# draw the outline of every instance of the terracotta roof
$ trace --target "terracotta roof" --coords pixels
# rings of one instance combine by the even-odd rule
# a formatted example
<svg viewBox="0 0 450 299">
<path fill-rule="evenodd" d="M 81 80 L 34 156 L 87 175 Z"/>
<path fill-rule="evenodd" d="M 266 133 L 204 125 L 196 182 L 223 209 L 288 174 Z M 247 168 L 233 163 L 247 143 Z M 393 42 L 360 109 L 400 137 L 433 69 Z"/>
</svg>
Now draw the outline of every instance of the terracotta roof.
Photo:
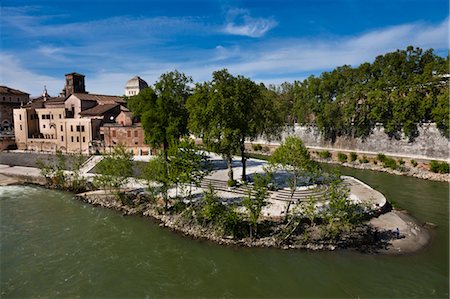
<svg viewBox="0 0 450 299">
<path fill-rule="evenodd" d="M 103 116 L 104 114 L 112 109 L 113 109 L 120 105 L 116 103 L 114 104 L 101 104 L 94 107 L 80 112 L 80 115 L 83 116 Z"/>
<path fill-rule="evenodd" d="M 85 93 L 74 93 L 73 95 L 77 97 L 78 99 L 88 101 L 95 101 L 99 104 L 119 104 L 126 103 L 123 97 L 119 96 L 105 95 L 101 95 Z"/>
<path fill-rule="evenodd" d="M 6 86 L 0 86 L 0 94 L 6 94 L 23 95 L 29 95 L 29 94 L 16 89 L 11 88 Z"/>
<path fill-rule="evenodd" d="M 44 101 L 44 97 L 42 96 L 39 97 L 24 105 L 24 107 L 37 108 L 45 108 L 45 105 L 49 104 L 51 105 L 58 104 L 62 104 L 63 106 L 65 99 L 65 97 L 47 97 L 46 101 Z"/>
</svg>

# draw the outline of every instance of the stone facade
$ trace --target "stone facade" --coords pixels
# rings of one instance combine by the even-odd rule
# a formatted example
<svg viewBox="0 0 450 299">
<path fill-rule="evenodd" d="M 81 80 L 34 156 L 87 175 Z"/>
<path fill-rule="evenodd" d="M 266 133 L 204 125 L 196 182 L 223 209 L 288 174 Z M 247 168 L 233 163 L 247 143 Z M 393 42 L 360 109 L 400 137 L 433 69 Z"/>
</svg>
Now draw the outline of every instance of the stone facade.
<svg viewBox="0 0 450 299">
<path fill-rule="evenodd" d="M 449 160 L 449 149 L 450 143 L 449 139 L 442 135 L 435 124 L 422 124 L 418 128 L 419 135 L 411 143 L 407 137 L 403 136 L 399 139 L 391 138 L 384 132 L 384 128 L 380 125 L 375 128 L 370 136 L 364 139 L 360 138 L 338 137 L 334 143 L 324 138 L 316 126 L 300 126 L 296 125 L 292 130 L 288 130 L 283 133 L 281 140 L 288 136 L 292 135 L 300 137 L 307 147 L 320 150 L 322 149 L 335 150 L 346 152 L 354 152 L 372 154 L 383 153 L 389 156 L 407 157 L 430 160 L 434 159 L 439 160 Z M 278 145 L 281 141 L 269 141 L 265 139 L 259 139 L 252 142 L 273 145 Z"/>
<path fill-rule="evenodd" d="M 12 131 L 13 127 L 13 109 L 19 107 L 24 104 L 28 103 L 29 99 L 29 94 L 9 87 L 4 86 L 0 86 L 0 132 Z"/>
</svg>

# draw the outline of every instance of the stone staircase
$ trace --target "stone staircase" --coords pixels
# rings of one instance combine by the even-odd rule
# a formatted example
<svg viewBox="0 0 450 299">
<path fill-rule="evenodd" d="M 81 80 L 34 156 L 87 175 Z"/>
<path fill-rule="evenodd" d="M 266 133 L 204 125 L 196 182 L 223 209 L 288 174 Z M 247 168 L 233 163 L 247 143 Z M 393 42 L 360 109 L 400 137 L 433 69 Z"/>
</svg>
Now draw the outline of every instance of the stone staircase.
<svg viewBox="0 0 450 299">
<path fill-rule="evenodd" d="M 291 201 L 291 191 L 287 189 L 282 189 L 275 191 L 269 191 L 269 198 L 275 200 L 290 202 L 306 201 L 311 198 L 318 200 L 327 192 L 328 187 L 324 185 L 318 185 L 310 189 L 304 190 L 296 190 Z M 201 182 L 201 187 L 206 189 L 210 185 L 217 191 L 231 192 L 241 197 L 247 196 L 248 192 L 251 187 L 250 185 L 244 185 L 233 187 L 228 187 L 225 181 L 207 178 Z"/>
</svg>

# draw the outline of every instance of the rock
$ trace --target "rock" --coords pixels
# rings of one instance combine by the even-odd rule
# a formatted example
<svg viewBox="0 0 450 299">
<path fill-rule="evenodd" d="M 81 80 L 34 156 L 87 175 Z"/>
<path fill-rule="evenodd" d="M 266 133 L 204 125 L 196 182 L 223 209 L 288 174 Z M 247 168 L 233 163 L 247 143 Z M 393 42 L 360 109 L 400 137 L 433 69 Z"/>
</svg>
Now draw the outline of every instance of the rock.
<svg viewBox="0 0 450 299">
<path fill-rule="evenodd" d="M 434 229 L 438 227 L 436 224 L 429 222 L 425 222 L 423 225 L 423 227 L 431 229 Z"/>
</svg>

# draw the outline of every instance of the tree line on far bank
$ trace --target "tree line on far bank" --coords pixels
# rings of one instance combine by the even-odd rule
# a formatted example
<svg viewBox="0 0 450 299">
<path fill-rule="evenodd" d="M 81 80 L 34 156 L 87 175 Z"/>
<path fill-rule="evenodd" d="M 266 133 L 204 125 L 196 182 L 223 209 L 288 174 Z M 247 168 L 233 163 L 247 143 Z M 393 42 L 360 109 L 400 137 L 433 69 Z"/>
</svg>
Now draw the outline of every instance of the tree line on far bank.
<svg viewBox="0 0 450 299">
<path fill-rule="evenodd" d="M 223 156 L 228 164 L 230 185 L 234 182 L 232 163 L 232 155 L 239 154 L 242 158 L 242 180 L 246 181 L 246 150 L 244 144 L 245 140 L 263 136 L 270 138 L 278 136 L 285 127 L 297 122 L 301 124 L 316 124 L 326 138 L 333 140 L 338 136 L 343 135 L 362 137 L 369 135 L 376 123 L 383 123 L 387 134 L 395 138 L 402 131 L 412 139 L 417 135 L 417 124 L 434 121 L 444 134 L 448 135 L 449 110 L 448 103 L 448 86 L 443 81 L 448 71 L 448 60 L 434 54 L 432 48 L 426 51 L 410 46 L 405 50 L 400 50 L 378 56 L 372 64 L 364 63 L 355 69 L 349 66 L 338 67 L 330 72 L 325 72 L 319 77 L 312 76 L 302 82 L 284 83 L 279 88 L 257 84 L 251 80 L 240 75 L 234 76 L 225 69 L 213 72 L 211 81 L 196 84 L 192 88 L 192 79 L 184 74 L 176 71 L 163 74 L 153 87 L 149 87 L 127 100 L 129 108 L 142 123 L 147 143 L 162 150 L 165 162 L 168 162 L 168 151 L 171 144 L 177 143 L 180 138 L 191 133 L 202 138 L 206 148 Z"/>
</svg>

